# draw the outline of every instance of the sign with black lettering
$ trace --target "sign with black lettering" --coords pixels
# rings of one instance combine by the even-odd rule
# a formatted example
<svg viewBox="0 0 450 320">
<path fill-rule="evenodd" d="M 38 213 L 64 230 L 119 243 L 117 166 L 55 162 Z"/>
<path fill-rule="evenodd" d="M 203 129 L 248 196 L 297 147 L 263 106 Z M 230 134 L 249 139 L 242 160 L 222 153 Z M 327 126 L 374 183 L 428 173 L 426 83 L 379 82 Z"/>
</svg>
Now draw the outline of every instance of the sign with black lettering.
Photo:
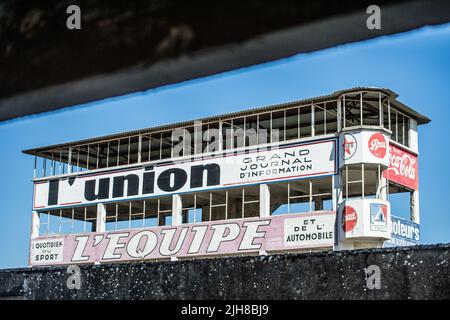
<svg viewBox="0 0 450 320">
<path fill-rule="evenodd" d="M 313 215 L 298 215 L 294 218 L 284 220 L 284 245 L 287 247 L 301 246 L 308 247 L 316 247 L 333 245 L 334 239 L 334 228 L 336 219 L 335 215 L 321 214 L 320 212 Z"/>
<path fill-rule="evenodd" d="M 64 238 L 51 238 L 45 239 L 46 238 L 37 240 L 31 242 L 30 253 L 30 265 L 42 265 L 62 263 L 63 259 Z"/>
<path fill-rule="evenodd" d="M 148 165 L 111 170 L 78 174 L 67 177 L 50 180 L 40 180 L 35 182 L 34 199 L 33 209 L 37 210 L 46 208 L 70 206 L 81 204 L 92 204 L 109 200 L 118 200 L 167 195 L 184 192 L 199 191 L 221 187 L 225 188 L 240 185 L 277 181 L 324 175 L 336 174 L 336 140 L 332 139 L 305 144 L 289 144 L 280 146 L 275 149 L 262 151 L 258 149 L 239 153 L 229 153 L 214 157 Z"/>
</svg>

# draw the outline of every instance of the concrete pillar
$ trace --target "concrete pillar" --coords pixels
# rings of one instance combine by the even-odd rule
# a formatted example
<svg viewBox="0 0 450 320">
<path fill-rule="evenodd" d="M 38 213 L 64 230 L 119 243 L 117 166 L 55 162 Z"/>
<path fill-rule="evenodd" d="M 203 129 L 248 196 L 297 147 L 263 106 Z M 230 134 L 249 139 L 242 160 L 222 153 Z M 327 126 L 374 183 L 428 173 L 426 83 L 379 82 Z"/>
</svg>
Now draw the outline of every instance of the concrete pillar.
<svg viewBox="0 0 450 320">
<path fill-rule="evenodd" d="M 182 205 L 181 196 L 177 194 L 172 196 L 172 226 L 178 226 L 182 224 Z M 176 257 L 171 257 L 170 260 L 172 261 L 176 261 L 179 259 Z"/>
<path fill-rule="evenodd" d="M 342 229 L 341 213 L 344 199 L 340 174 L 333 176 L 332 175 L 333 192 L 332 190 L 333 202 L 333 209 L 336 213 L 335 235 L 334 250 L 338 251 L 343 250 L 354 250 L 354 245 L 353 241 L 346 241 L 340 240 Z"/>
<path fill-rule="evenodd" d="M 142 161 L 142 136 L 143 135 L 139 134 L 138 141 L 138 163 L 141 163 Z M 149 151 L 150 153 L 150 150 Z"/>
<path fill-rule="evenodd" d="M 266 184 L 260 184 L 260 210 L 259 215 L 261 218 L 265 218 L 270 216 L 270 189 L 268 185 Z"/>
<path fill-rule="evenodd" d="M 39 230 L 40 220 L 39 213 L 36 211 L 32 211 L 31 227 L 30 234 L 30 239 L 34 239 L 39 237 Z"/>
<path fill-rule="evenodd" d="M 337 131 L 340 132 L 342 128 L 342 111 L 342 107 L 341 100 L 340 98 L 337 102 Z"/>
<path fill-rule="evenodd" d="M 334 250 L 339 250 L 339 232 L 340 232 L 338 224 L 339 218 L 338 213 L 339 215 L 339 205 L 342 201 L 341 182 L 340 176 L 339 174 L 337 175 L 333 175 L 332 178 L 332 210 L 336 212 L 336 221 L 334 233 Z"/>
<path fill-rule="evenodd" d="M 312 111 L 311 118 L 311 134 L 313 138 L 315 135 L 315 106 L 313 103 L 311 110 Z"/>
<path fill-rule="evenodd" d="M 266 218 L 270 217 L 270 189 L 269 185 L 265 184 L 260 184 L 260 209 L 259 216 L 262 218 Z M 268 254 L 265 250 L 261 250 L 257 253 L 261 256 L 264 256 Z"/>
<path fill-rule="evenodd" d="M 97 204 L 97 211 L 96 228 L 96 232 L 105 232 L 106 228 L 105 229 L 106 221 L 106 211 L 105 204 L 101 203 Z"/>
<path fill-rule="evenodd" d="M 172 196 L 172 226 L 178 226 L 182 224 L 182 205 L 181 196 L 177 194 Z"/>
<path fill-rule="evenodd" d="M 420 219 L 419 200 L 419 192 L 420 191 L 416 190 L 411 193 L 411 203 L 410 207 L 411 221 L 420 224 Z"/>
<path fill-rule="evenodd" d="M 415 152 L 418 153 L 418 132 L 417 123 L 414 119 L 410 119 L 409 124 L 409 139 L 408 144 L 409 142 L 409 148 Z"/>
<path fill-rule="evenodd" d="M 71 163 L 72 159 L 72 148 L 70 147 L 69 146 L 68 162 L 68 173 L 72 173 L 73 172 L 73 168 Z"/>
<path fill-rule="evenodd" d="M 382 173 L 381 174 L 380 181 L 378 189 L 379 194 L 379 198 L 382 200 L 388 200 L 388 188 L 387 186 L 388 182 L 386 178 L 384 177 Z"/>
<path fill-rule="evenodd" d="M 419 196 L 419 191 L 415 190 L 411 193 L 410 204 L 410 211 L 411 221 L 420 224 Z M 418 154 L 418 130 L 417 121 L 413 119 L 410 119 L 409 140 L 409 148 Z"/>
<path fill-rule="evenodd" d="M 333 175 L 332 178 L 332 207 L 333 211 L 338 211 L 338 205 L 343 201 L 342 196 L 341 183 L 340 179 L 340 175 Z"/>
</svg>

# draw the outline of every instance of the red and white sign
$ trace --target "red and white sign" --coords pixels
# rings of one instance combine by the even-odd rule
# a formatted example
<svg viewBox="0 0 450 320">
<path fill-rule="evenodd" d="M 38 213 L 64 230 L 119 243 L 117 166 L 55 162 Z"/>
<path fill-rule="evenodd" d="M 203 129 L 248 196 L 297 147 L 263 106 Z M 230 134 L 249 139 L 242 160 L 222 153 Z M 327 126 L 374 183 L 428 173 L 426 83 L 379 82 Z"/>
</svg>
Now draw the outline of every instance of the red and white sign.
<svg viewBox="0 0 450 320">
<path fill-rule="evenodd" d="M 349 206 L 345 206 L 343 212 L 342 227 L 344 231 L 345 232 L 349 232 L 353 230 L 358 220 L 358 216 L 356 211 L 353 207 Z"/>
<path fill-rule="evenodd" d="M 389 222 L 390 220 L 390 204 L 388 201 L 384 200 L 368 198 L 349 198 L 340 205 L 340 219 L 339 223 L 342 229 L 338 237 L 342 240 L 360 239 L 365 241 L 366 240 L 374 239 L 377 241 L 380 239 L 390 239 L 391 235 Z"/>
<path fill-rule="evenodd" d="M 347 160 L 353 157 L 357 150 L 357 140 L 354 135 L 350 134 L 351 133 L 348 133 L 344 134 L 343 150 L 343 156 L 344 160 Z"/>
<path fill-rule="evenodd" d="M 368 145 L 369 147 L 370 152 L 375 156 L 381 159 L 382 159 L 386 156 L 387 148 L 387 141 L 384 136 L 380 133 L 374 133 L 369 139 Z"/>
<path fill-rule="evenodd" d="M 389 160 L 388 148 L 389 144 L 389 136 L 383 131 L 377 131 L 365 129 L 357 129 L 350 132 L 343 132 L 340 136 L 340 140 L 339 147 L 341 148 L 340 153 L 340 166 L 365 163 L 368 164 L 379 164 L 387 167 Z"/>
<path fill-rule="evenodd" d="M 54 237 L 45 237 L 33 240 L 30 244 L 30 265 L 47 265 L 122 261 L 156 259 L 175 257 L 187 257 L 232 254 L 249 252 L 287 250 L 317 247 L 332 247 L 334 243 L 334 230 L 336 215 L 335 211 L 319 211 L 319 212 L 273 216 L 266 218 L 257 218 L 237 219 L 176 226 L 167 226 L 148 228 L 132 229 L 101 233 L 73 234 Z"/>
<path fill-rule="evenodd" d="M 382 173 L 384 177 L 391 181 L 407 187 L 414 190 L 418 190 L 418 160 L 417 156 L 392 144 L 390 146 L 390 155 L 389 168 Z"/>
</svg>

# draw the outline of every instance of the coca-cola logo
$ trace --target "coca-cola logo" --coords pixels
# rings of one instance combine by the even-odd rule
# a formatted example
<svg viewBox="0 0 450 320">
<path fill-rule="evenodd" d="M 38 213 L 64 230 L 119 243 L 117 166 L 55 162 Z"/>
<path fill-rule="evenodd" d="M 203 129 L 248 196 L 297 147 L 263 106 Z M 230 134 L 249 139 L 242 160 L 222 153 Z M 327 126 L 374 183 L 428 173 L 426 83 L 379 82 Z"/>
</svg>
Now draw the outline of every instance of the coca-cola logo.
<svg viewBox="0 0 450 320">
<path fill-rule="evenodd" d="M 396 175 L 404 177 L 415 181 L 416 175 L 416 164 L 417 158 L 413 156 L 406 153 L 396 154 L 392 152 L 390 159 L 390 168 Z"/>
<path fill-rule="evenodd" d="M 418 160 L 417 156 L 412 154 L 397 147 L 391 144 L 389 147 L 390 160 L 389 158 L 389 168 L 385 171 L 384 176 L 390 180 L 405 186 L 414 190 L 418 188 Z"/>
<path fill-rule="evenodd" d="M 384 136 L 380 133 L 374 133 L 370 138 L 368 144 L 369 149 L 371 153 L 375 156 L 379 158 L 383 158 L 386 156 L 387 150 L 387 142 Z"/>
<path fill-rule="evenodd" d="M 353 230 L 357 222 L 358 218 L 357 212 L 356 211 L 353 207 L 349 206 L 345 206 L 343 211 L 342 220 L 342 227 L 345 233 Z"/>
</svg>

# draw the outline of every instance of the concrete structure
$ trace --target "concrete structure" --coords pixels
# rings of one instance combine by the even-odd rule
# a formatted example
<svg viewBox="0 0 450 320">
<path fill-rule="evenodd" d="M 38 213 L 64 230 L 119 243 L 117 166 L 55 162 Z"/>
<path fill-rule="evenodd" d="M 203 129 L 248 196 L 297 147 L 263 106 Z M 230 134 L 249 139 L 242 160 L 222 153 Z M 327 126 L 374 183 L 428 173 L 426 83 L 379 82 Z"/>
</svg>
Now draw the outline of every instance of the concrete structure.
<svg viewBox="0 0 450 320">
<path fill-rule="evenodd" d="M 36 157 L 30 252 L 30 265 L 93 263 L 116 261 L 186 259 L 202 257 L 240 255 L 264 255 L 272 253 L 381 247 L 398 234 L 403 242 L 419 241 L 418 126 L 430 120 L 398 101 L 393 90 L 378 88 L 353 88 L 314 98 L 207 118 L 23 151 Z M 392 220 L 390 196 L 401 192 L 407 194 L 411 212 L 408 221 Z"/>
<path fill-rule="evenodd" d="M 0 84 L 0 121 L 111 97 L 176 83 L 287 57 L 297 54 L 311 52 L 339 45 L 407 31 L 429 25 L 443 24 L 450 21 L 450 3 L 445 0 L 379 0 L 375 3 L 365 0 L 337 3 L 325 0 L 311 2 L 258 0 L 254 1 L 193 1 L 167 0 L 163 2 L 132 0 L 125 1 L 85 0 L 69 1 L 53 0 L 34 2 L 23 0 L 10 0 L 0 3 Z M 66 23 L 68 5 L 77 4 L 81 10 L 81 30 L 67 30 Z M 367 7 L 374 4 L 381 7 L 381 29 L 367 29 Z"/>
</svg>

